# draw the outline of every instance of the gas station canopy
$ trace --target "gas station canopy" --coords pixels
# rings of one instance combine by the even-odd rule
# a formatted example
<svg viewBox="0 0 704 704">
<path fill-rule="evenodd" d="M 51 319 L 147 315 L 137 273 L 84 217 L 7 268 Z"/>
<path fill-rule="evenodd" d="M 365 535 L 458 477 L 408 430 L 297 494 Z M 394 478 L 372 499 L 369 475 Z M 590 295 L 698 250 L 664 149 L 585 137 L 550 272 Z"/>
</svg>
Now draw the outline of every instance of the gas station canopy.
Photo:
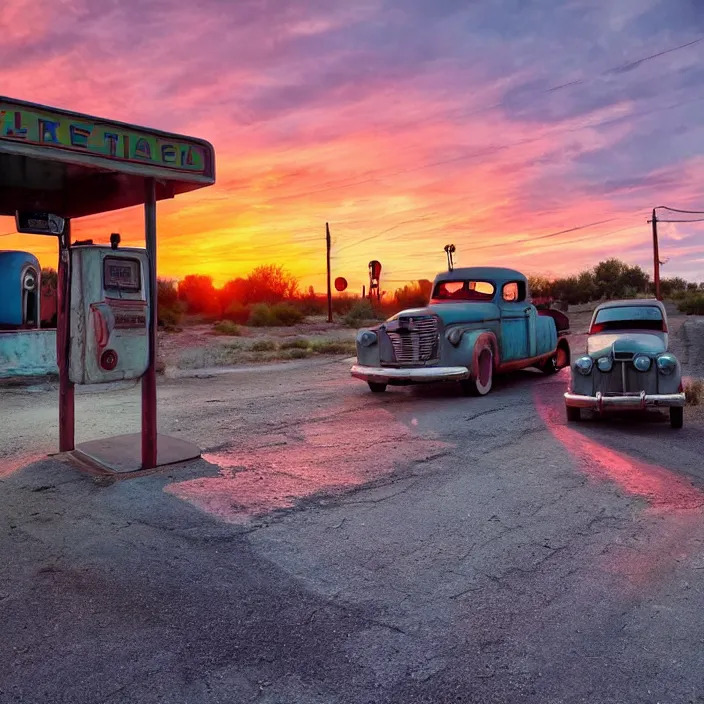
<svg viewBox="0 0 704 704">
<path fill-rule="evenodd" d="M 37 211 L 53 213 L 63 218 L 76 218 L 144 204 L 146 179 L 153 179 L 157 201 L 215 184 L 215 160 L 213 146 L 206 141 L 120 123 L 6 98 L 0 96 L 0 215 L 14 216 L 17 211 Z"/>
</svg>

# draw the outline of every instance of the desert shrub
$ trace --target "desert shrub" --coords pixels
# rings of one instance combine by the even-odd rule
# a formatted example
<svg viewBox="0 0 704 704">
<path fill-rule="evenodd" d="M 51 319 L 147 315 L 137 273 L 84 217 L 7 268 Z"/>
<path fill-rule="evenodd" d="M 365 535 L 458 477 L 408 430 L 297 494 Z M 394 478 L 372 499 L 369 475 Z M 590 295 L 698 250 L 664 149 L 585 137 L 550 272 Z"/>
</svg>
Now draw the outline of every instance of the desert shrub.
<svg viewBox="0 0 704 704">
<path fill-rule="evenodd" d="M 278 303 L 273 305 L 263 304 L 259 304 L 252 307 L 249 319 L 249 324 L 256 327 L 291 326 L 301 322 L 305 317 L 302 312 L 292 305 L 287 303 Z"/>
<path fill-rule="evenodd" d="M 317 297 L 307 296 L 307 297 L 299 299 L 294 302 L 295 307 L 305 316 L 315 316 L 324 315 L 327 310 L 327 302 L 325 298 L 321 297 Z"/>
<path fill-rule="evenodd" d="M 303 321 L 306 316 L 298 309 L 289 303 L 277 303 L 271 307 L 273 317 L 277 325 L 290 326 L 297 324 Z"/>
<path fill-rule="evenodd" d="M 270 340 L 259 340 L 255 341 L 251 348 L 252 351 L 257 352 L 269 352 L 277 350 L 276 344 Z"/>
<path fill-rule="evenodd" d="M 324 341 L 315 341 L 311 343 L 311 349 L 318 354 L 329 354 L 333 355 L 340 354 L 353 354 L 356 350 L 354 341 L 348 341 L 322 340 Z"/>
<path fill-rule="evenodd" d="M 687 314 L 704 315 L 704 293 L 698 292 L 699 293 L 688 294 L 678 302 L 678 307 L 679 311 Z"/>
<path fill-rule="evenodd" d="M 294 339 L 286 340 L 280 344 L 280 349 L 285 350 L 297 349 L 301 349 L 305 350 L 309 348 L 310 344 L 308 340 L 301 338 L 296 338 Z"/>
<path fill-rule="evenodd" d="M 281 356 L 284 359 L 301 359 L 309 357 L 312 352 L 309 348 L 304 349 L 300 348 L 293 348 L 285 351 Z"/>
<path fill-rule="evenodd" d="M 347 315 L 354 305 L 362 299 L 345 293 L 332 297 L 332 305 L 333 313 L 337 315 Z M 324 310 L 327 311 L 327 303 Z"/>
<path fill-rule="evenodd" d="M 224 310 L 224 318 L 229 321 L 242 325 L 246 325 L 249 322 L 250 312 L 249 308 L 238 302 L 233 302 Z"/>
<path fill-rule="evenodd" d="M 183 313 L 179 306 L 171 308 L 172 307 L 159 306 L 158 311 L 158 324 L 168 331 L 173 331 L 178 330 L 183 318 Z"/>
<path fill-rule="evenodd" d="M 704 396 L 704 380 L 697 378 L 687 380 L 684 385 L 685 395 L 687 405 L 692 406 L 696 406 L 700 405 Z"/>
<path fill-rule="evenodd" d="M 352 306 L 344 319 L 345 324 L 351 327 L 359 327 L 367 321 L 374 320 L 377 318 L 375 310 L 369 301 L 365 300 L 357 300 Z"/>
<path fill-rule="evenodd" d="M 432 282 L 428 280 L 421 280 L 405 285 L 403 288 L 397 289 L 394 295 L 394 307 L 398 310 L 423 307 L 428 304 L 432 290 Z"/>
<path fill-rule="evenodd" d="M 250 325 L 256 327 L 262 327 L 273 326 L 271 311 L 271 306 L 264 304 L 253 305 L 250 311 L 249 322 Z"/>
<path fill-rule="evenodd" d="M 229 320 L 225 320 L 216 323 L 213 328 L 215 333 L 221 335 L 233 336 L 237 336 L 241 335 L 241 331 L 240 326 L 233 322 Z"/>
<path fill-rule="evenodd" d="M 173 329 L 177 327 L 181 324 L 185 310 L 185 304 L 179 300 L 176 285 L 173 281 L 159 279 L 157 282 L 158 289 L 157 294 L 157 310 L 158 324 L 167 329 Z M 43 271 L 42 288 L 48 285 Z"/>
</svg>

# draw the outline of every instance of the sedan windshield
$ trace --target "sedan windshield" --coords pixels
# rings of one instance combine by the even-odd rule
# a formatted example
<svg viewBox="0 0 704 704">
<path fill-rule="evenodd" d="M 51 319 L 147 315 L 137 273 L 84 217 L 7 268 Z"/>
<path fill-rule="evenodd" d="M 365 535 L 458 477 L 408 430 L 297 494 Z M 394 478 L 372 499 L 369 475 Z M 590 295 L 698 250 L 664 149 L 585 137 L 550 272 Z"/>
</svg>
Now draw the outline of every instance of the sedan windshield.
<svg viewBox="0 0 704 704">
<path fill-rule="evenodd" d="M 433 293 L 432 299 L 444 301 L 490 301 L 494 299 L 495 287 L 491 282 L 483 281 L 442 281 L 437 284 Z"/>
<path fill-rule="evenodd" d="M 656 306 L 615 306 L 598 310 L 590 331 L 591 334 L 602 332 L 625 330 L 648 330 L 660 332 L 667 332 L 661 309 Z"/>
</svg>

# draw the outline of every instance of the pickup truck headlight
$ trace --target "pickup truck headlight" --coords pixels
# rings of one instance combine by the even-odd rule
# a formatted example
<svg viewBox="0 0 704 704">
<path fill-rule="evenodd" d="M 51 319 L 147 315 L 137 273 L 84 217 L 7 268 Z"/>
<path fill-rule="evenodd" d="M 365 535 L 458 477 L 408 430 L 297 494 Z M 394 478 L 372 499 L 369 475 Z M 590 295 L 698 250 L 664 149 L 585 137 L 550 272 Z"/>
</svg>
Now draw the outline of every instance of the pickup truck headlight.
<svg viewBox="0 0 704 704">
<path fill-rule="evenodd" d="M 454 346 L 458 346 L 461 340 L 463 333 L 462 329 L 456 328 L 452 328 L 447 335 L 448 341 Z"/>
<path fill-rule="evenodd" d="M 377 335 L 373 331 L 367 330 L 359 332 L 356 339 L 359 344 L 364 347 L 370 347 L 377 342 Z"/>
<path fill-rule="evenodd" d="M 641 372 L 645 372 L 649 370 L 651 365 L 651 360 L 649 356 L 640 354 L 634 358 L 633 362 L 634 366 L 637 370 Z"/>
<path fill-rule="evenodd" d="M 590 374 L 592 370 L 593 366 L 593 362 L 592 358 L 588 356 L 585 356 L 578 359 L 575 364 L 575 368 L 583 375 L 586 376 Z"/>
<path fill-rule="evenodd" d="M 673 355 L 669 354 L 664 354 L 659 356 L 656 361 L 658 369 L 662 374 L 667 375 L 672 373 L 676 368 L 677 364 L 677 360 Z"/>
<path fill-rule="evenodd" d="M 613 366 L 613 362 L 611 357 L 601 357 L 597 362 L 598 369 L 602 372 L 606 373 L 610 372 Z"/>
</svg>

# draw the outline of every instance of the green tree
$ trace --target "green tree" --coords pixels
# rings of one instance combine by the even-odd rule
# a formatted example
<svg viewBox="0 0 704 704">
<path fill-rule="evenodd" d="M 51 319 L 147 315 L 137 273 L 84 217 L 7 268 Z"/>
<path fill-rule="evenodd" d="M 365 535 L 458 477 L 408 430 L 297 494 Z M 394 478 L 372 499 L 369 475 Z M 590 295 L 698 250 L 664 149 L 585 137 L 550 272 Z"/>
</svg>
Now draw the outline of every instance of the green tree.
<svg viewBox="0 0 704 704">
<path fill-rule="evenodd" d="M 546 277 L 537 275 L 539 276 L 529 276 L 528 278 L 529 290 L 532 297 L 539 298 L 546 298 L 554 295 L 553 288 L 553 282 Z"/>
<path fill-rule="evenodd" d="M 594 267 L 593 276 L 597 297 L 610 299 L 615 298 L 620 290 L 621 282 L 621 278 L 624 272 L 625 264 L 616 258 L 613 258 L 599 263 Z"/>
</svg>

